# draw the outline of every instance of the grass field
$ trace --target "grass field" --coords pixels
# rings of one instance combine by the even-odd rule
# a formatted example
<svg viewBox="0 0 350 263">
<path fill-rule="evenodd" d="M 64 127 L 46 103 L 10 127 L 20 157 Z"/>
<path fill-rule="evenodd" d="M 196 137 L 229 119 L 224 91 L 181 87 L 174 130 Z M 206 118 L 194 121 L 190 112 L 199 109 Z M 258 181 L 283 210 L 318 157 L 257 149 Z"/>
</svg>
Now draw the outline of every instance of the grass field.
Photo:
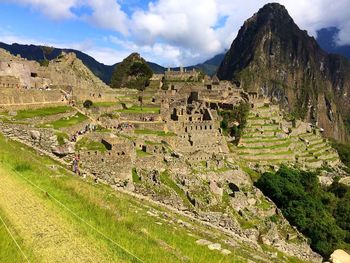
<svg viewBox="0 0 350 263">
<path fill-rule="evenodd" d="M 69 127 L 76 125 L 83 122 L 88 119 L 87 117 L 79 112 L 74 115 L 70 117 L 61 118 L 61 119 L 48 123 L 40 125 L 40 127 L 51 127 L 55 129 L 57 129 Z"/>
<path fill-rule="evenodd" d="M 160 107 L 142 107 L 134 105 L 134 106 L 131 107 L 127 109 L 117 110 L 117 112 L 124 113 L 133 113 L 138 114 L 142 113 L 151 114 L 159 114 L 160 112 Z"/>
<path fill-rule="evenodd" d="M 143 135 L 148 135 L 165 136 L 176 136 L 176 134 L 175 133 L 162 131 L 146 130 L 147 129 L 141 130 L 137 129 L 133 132 L 136 134 Z"/>
<path fill-rule="evenodd" d="M 7 232 L 11 230 L 6 227 L 12 228 L 9 222 L 4 219 L 4 214 L 0 209 L 0 218 L 1 216 L 0 225 L 0 262 L 6 262 L 5 260 L 11 259 L 11 262 L 25 262 L 26 260 L 25 256 L 23 255 L 17 246 L 13 239 L 14 238 L 19 244 L 21 248 L 23 245 L 23 243 L 19 236 L 15 233 L 10 232 Z M 30 257 L 26 255 L 26 257 Z M 4 222 L 1 221 L 4 220 Z"/>
<path fill-rule="evenodd" d="M 62 168 L 52 170 L 48 167 L 56 164 L 49 159 L 35 154 L 23 146 L 13 142 L 6 142 L 4 138 L 0 136 L 0 166 L 2 173 L 3 182 L 9 182 L 3 184 L 0 193 L 0 208 L 6 208 L 3 213 L 4 218 L 8 218 L 12 230 L 17 234 L 18 240 L 22 240 L 25 253 L 29 255 L 33 253 L 32 262 L 48 262 L 44 256 L 48 254 L 49 248 L 55 247 L 55 253 L 50 257 L 60 257 L 65 258 L 66 262 L 79 262 L 67 259 L 69 255 L 61 255 L 60 250 L 65 243 L 65 254 L 69 251 L 70 240 L 61 240 L 60 246 L 54 243 L 46 235 L 45 231 L 54 238 L 55 234 L 50 232 L 50 228 L 54 227 L 75 233 L 72 248 L 79 248 L 78 244 L 90 244 L 90 251 L 101 251 L 96 257 L 101 258 L 101 262 L 138 262 L 135 258 L 121 249 L 109 240 L 103 237 L 101 233 L 130 251 L 145 262 L 163 262 L 164 258 L 169 262 L 235 262 L 235 256 L 238 260 L 239 253 L 226 256 L 217 251 L 210 251 L 207 247 L 196 245 L 195 241 L 203 236 L 207 228 L 198 224 L 189 236 L 189 230 L 173 223 L 168 222 L 159 217 L 150 216 L 148 211 L 153 210 L 152 205 L 137 200 L 126 195 L 115 192 L 108 186 L 96 185 L 91 182 L 85 182 L 73 176 Z M 23 215 L 13 216 L 8 203 L 3 203 L 6 196 L 16 196 L 16 193 L 6 192 L 6 185 L 11 185 L 17 189 L 19 193 L 26 193 L 26 203 L 32 203 L 32 200 L 37 200 L 32 205 L 38 204 L 39 211 L 46 211 L 42 219 L 33 210 L 32 219 L 39 223 L 43 230 L 41 234 L 46 241 L 45 246 L 37 246 L 40 242 L 40 236 L 33 240 L 27 232 L 32 230 L 22 226 L 14 218 L 21 218 L 30 207 L 22 207 Z M 2 249 L 0 262 L 20 262 L 13 256 L 16 250 L 6 234 L 1 234 L 0 239 L 0 244 L 6 244 L 6 251 Z M 53 198 L 57 199 L 78 216 L 76 217 L 56 203 Z M 28 183 L 28 180 L 43 189 L 46 193 L 40 191 Z M 84 223 L 78 217 L 100 231 L 99 233 Z M 168 212 L 173 220 L 179 217 Z M 216 234 L 221 241 L 227 237 Z M 28 219 L 27 225 L 33 222 Z M 82 262 L 86 262 L 81 254 Z M 157 209 L 158 213 L 164 209 Z M 182 221 L 188 221 L 182 217 Z"/>
<path fill-rule="evenodd" d="M 105 152 L 107 151 L 106 147 L 102 143 L 97 141 L 93 141 L 85 137 L 81 139 L 77 142 L 76 146 L 76 150 L 80 151 L 81 150 L 87 150 Z"/>
<path fill-rule="evenodd" d="M 110 107 L 115 106 L 119 104 L 119 102 L 93 102 L 93 106 L 100 107 Z"/>
<path fill-rule="evenodd" d="M 14 119 L 19 120 L 36 117 L 41 117 L 59 114 L 68 112 L 72 110 L 72 108 L 67 106 L 60 106 L 56 107 L 51 107 L 36 109 L 21 110 L 17 111 L 17 114 L 14 118 Z"/>
<path fill-rule="evenodd" d="M 137 158 L 138 157 L 146 157 L 153 156 L 151 154 L 143 151 L 139 149 L 136 149 Z"/>
</svg>

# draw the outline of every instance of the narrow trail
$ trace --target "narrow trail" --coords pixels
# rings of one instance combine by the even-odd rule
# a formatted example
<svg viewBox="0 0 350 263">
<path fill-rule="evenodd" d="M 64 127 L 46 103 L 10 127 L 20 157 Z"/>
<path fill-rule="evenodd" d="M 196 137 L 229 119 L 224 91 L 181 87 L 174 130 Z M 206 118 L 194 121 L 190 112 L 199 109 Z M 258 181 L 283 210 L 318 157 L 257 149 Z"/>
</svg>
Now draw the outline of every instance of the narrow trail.
<svg viewBox="0 0 350 263">
<path fill-rule="evenodd" d="M 43 199 L 46 197 L 41 198 L 34 192 L 32 188 L 19 180 L 12 172 L 0 167 L 0 176 L 1 180 L 0 195 L 0 206 L 6 217 L 11 223 L 16 233 L 18 233 L 27 247 L 32 248 L 33 253 L 37 258 L 37 260 L 43 259 L 47 262 L 112 262 L 108 256 L 108 252 L 96 246 L 91 238 L 83 234 L 74 226 L 61 217 L 53 207 Z"/>
</svg>

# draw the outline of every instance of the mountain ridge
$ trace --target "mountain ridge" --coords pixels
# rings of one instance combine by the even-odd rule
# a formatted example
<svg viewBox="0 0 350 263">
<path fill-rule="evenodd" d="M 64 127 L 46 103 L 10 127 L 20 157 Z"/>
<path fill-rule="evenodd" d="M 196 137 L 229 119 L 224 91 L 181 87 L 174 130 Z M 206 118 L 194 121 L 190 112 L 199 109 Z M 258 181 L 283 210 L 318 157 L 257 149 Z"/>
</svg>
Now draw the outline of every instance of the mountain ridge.
<svg viewBox="0 0 350 263">
<path fill-rule="evenodd" d="M 276 3 L 266 5 L 244 23 L 220 66 L 217 74 L 220 79 L 233 81 L 249 92 L 255 92 L 263 96 L 268 96 L 277 102 L 294 117 L 306 120 L 323 128 L 326 136 L 341 141 L 348 141 L 349 134 L 345 127 L 348 120 L 349 110 L 346 106 L 350 102 L 348 95 L 350 91 L 350 62 L 344 57 L 327 53 L 321 49 L 315 38 L 309 36 L 305 30 L 301 30 L 295 23 L 284 6 Z"/>
<path fill-rule="evenodd" d="M 107 65 L 100 62 L 95 59 L 89 55 L 81 51 L 73 49 L 65 48 L 57 48 L 53 47 L 52 52 L 44 57 L 43 51 L 40 45 L 26 44 L 17 44 L 19 43 L 7 44 L 0 41 L 0 48 L 5 49 L 13 55 L 17 56 L 18 55 L 29 60 L 33 60 L 38 61 L 45 59 L 51 60 L 54 59 L 61 54 L 62 51 L 67 53 L 71 52 L 75 53 L 78 58 L 98 77 L 107 84 L 110 84 L 113 72 L 116 66 L 121 63 L 121 61 L 116 63 L 112 65 Z M 202 63 L 197 64 L 193 66 L 184 67 L 189 70 L 191 70 L 194 68 L 204 71 L 207 75 L 214 75 L 219 65 L 225 54 L 226 53 L 222 53 L 217 55 L 210 59 Z M 147 61 L 147 63 L 152 70 L 156 74 L 160 74 L 164 73 L 168 69 L 158 64 L 153 62 Z M 171 70 L 179 70 L 179 67 L 175 67 Z"/>
</svg>

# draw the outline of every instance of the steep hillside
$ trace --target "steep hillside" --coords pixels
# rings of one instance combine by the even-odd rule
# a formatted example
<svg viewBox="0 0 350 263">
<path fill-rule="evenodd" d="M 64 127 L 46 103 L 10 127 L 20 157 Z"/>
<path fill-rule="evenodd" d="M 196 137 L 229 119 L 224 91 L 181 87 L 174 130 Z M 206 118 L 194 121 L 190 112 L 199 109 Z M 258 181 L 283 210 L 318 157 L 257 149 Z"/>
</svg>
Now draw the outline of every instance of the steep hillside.
<svg viewBox="0 0 350 263">
<path fill-rule="evenodd" d="M 306 31 L 300 30 L 283 6 L 275 3 L 266 5 L 244 23 L 220 67 L 218 71 L 218 78 L 225 80 L 232 80 L 249 92 L 256 92 L 261 95 L 268 96 L 279 103 L 294 116 L 314 123 L 325 130 L 325 135 L 344 142 L 349 137 L 344 124 L 347 120 L 350 110 L 347 106 L 349 102 L 350 82 L 350 63 L 346 58 L 336 55 L 329 55 L 320 48 L 315 39 L 309 36 Z"/>
<path fill-rule="evenodd" d="M 218 68 L 223 60 L 225 56 L 225 53 L 221 53 L 223 54 L 219 54 L 208 60 L 203 63 L 199 64 L 198 64 L 195 66 L 194 67 L 201 70 L 207 74 L 207 75 L 212 76 L 217 72 Z"/>
<path fill-rule="evenodd" d="M 150 78 L 152 77 L 153 73 L 151 69 L 143 58 L 137 53 L 133 53 L 124 59 L 121 63 L 117 64 L 112 75 L 111 82 L 111 88 L 121 88 L 125 87 L 130 88 L 135 88 L 141 90 L 145 89 L 150 83 Z"/>
</svg>

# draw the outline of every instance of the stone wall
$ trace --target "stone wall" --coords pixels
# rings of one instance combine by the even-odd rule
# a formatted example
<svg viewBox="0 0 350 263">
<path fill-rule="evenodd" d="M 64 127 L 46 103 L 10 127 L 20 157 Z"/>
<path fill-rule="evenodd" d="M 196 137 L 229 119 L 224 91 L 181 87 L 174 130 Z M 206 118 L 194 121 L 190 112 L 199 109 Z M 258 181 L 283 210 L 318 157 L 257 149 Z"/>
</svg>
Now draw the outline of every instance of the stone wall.
<svg viewBox="0 0 350 263">
<path fill-rule="evenodd" d="M 19 88 L 20 84 L 19 78 L 18 78 L 14 76 L 0 76 L 0 88 Z"/>
<path fill-rule="evenodd" d="M 80 153 L 81 157 L 82 166 L 97 177 L 107 182 L 112 185 L 116 185 L 125 186 L 128 184 L 132 184 L 132 169 L 133 167 L 132 162 L 132 158 L 130 153 L 124 152 L 117 153 L 110 151 L 103 153 L 99 151 L 85 151 Z"/>
<path fill-rule="evenodd" d="M 153 121 L 160 121 L 161 119 L 161 118 L 160 114 L 154 113 L 126 113 L 122 112 L 124 113 L 120 113 L 121 120 L 136 121 L 143 121 L 153 119 Z"/>
<path fill-rule="evenodd" d="M 72 135 L 79 131 L 85 130 L 85 127 L 92 122 L 90 121 L 92 120 L 88 119 L 80 123 L 73 126 L 66 127 L 61 129 L 60 130 L 70 135 Z"/>
<path fill-rule="evenodd" d="M 65 105 L 68 103 L 64 99 L 63 94 L 58 90 L 37 90 L 31 89 L 33 90 L 6 88 L 2 88 L 0 92 L 1 92 L 0 101 L 0 107 L 10 109 L 22 109 L 38 107 L 43 107 L 43 105 L 54 106 L 61 105 Z"/>
<path fill-rule="evenodd" d="M 163 131 L 165 131 L 165 127 L 166 127 L 165 123 L 155 122 L 143 122 L 141 123 L 133 123 L 133 124 L 136 129 L 145 130 Z"/>
<path fill-rule="evenodd" d="M 14 137 L 19 139 L 32 145 L 34 145 L 48 152 L 51 152 L 53 146 L 57 146 L 57 137 L 54 131 L 50 129 L 46 129 L 34 128 L 27 125 L 15 124 L 8 124 L 0 122 L 0 132 L 4 134 L 5 136 L 10 137 Z"/>
</svg>

